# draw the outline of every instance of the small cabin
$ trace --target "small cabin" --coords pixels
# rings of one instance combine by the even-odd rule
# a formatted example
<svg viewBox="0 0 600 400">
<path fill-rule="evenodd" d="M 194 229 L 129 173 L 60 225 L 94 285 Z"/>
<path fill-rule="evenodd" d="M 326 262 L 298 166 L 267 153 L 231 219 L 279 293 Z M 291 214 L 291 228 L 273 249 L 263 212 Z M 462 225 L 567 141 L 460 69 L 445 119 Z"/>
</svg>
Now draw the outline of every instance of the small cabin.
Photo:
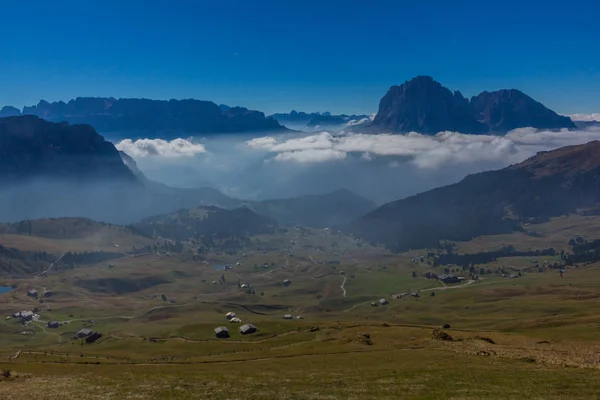
<svg viewBox="0 0 600 400">
<path fill-rule="evenodd" d="M 217 338 L 228 338 L 230 337 L 228 328 L 222 326 L 220 327 L 215 328 L 215 333 Z"/>
<path fill-rule="evenodd" d="M 240 333 L 243 335 L 252 334 L 258 331 L 258 329 L 255 325 L 251 324 L 243 324 L 239 329 Z"/>
<path fill-rule="evenodd" d="M 90 343 L 90 344 L 95 342 L 103 336 L 102 333 L 98 332 L 94 332 L 96 333 L 93 333 L 85 339 L 86 343 Z"/>
<path fill-rule="evenodd" d="M 80 338 L 86 337 L 91 335 L 93 333 L 91 329 L 83 328 L 77 332 L 77 337 Z"/>
<path fill-rule="evenodd" d="M 20 318 L 24 321 L 29 321 L 33 319 L 34 313 L 31 311 L 25 311 L 20 313 Z"/>
</svg>

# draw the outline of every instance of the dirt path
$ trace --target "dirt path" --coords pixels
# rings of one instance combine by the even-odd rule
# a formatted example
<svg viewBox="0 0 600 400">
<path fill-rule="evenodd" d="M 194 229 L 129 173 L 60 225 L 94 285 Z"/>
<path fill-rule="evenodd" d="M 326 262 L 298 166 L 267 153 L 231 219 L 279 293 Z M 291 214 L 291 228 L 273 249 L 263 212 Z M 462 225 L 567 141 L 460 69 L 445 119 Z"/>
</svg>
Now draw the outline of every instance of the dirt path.
<svg viewBox="0 0 600 400">
<path fill-rule="evenodd" d="M 345 288 L 345 284 L 347 280 L 346 276 L 343 276 L 343 280 L 341 285 L 340 288 L 342 289 L 343 293 L 343 297 L 346 297 L 347 293 L 346 289 Z"/>
<path fill-rule="evenodd" d="M 472 284 L 476 282 L 475 280 L 470 280 L 465 283 L 461 285 L 453 286 L 443 286 L 432 288 L 426 289 L 422 289 L 421 292 L 424 292 L 436 290 L 447 290 L 452 289 L 463 288 Z"/>
<path fill-rule="evenodd" d="M 472 280 L 470 280 L 464 284 L 455 286 L 446 286 L 433 288 L 423 289 L 422 288 L 421 292 L 424 292 L 436 290 L 444 290 L 457 289 L 464 288 L 473 284 L 476 284 L 473 286 L 478 286 L 491 284 L 501 282 L 496 280 L 496 281 L 483 282 Z"/>
<path fill-rule="evenodd" d="M 58 340 L 59 344 L 62 343 L 62 338 L 59 332 L 47 332 L 44 325 L 48 323 L 45 321 L 38 320 L 36 321 L 31 321 L 32 325 L 40 329 L 45 334 L 58 336 Z"/>
<path fill-rule="evenodd" d="M 312 256 L 313 255 L 309 255 L 309 257 L 314 264 L 318 264 L 317 263 Z"/>
<path fill-rule="evenodd" d="M 464 288 L 476 283 L 475 287 L 476 286 L 485 285 L 496 283 L 500 281 L 480 282 L 474 280 L 470 280 L 464 284 L 456 286 L 445 286 L 433 288 L 423 289 L 419 292 L 425 292 L 437 290 L 444 290 L 457 289 Z M 363 303 L 358 303 L 351 307 L 347 309 L 341 312 L 349 312 L 355 309 L 360 306 L 370 304 L 370 302 L 361 302 Z"/>
<path fill-rule="evenodd" d="M 50 264 L 48 268 L 44 271 L 40 273 L 34 275 L 34 276 L 38 276 L 46 274 L 51 270 L 53 266 L 57 263 L 64 257 L 66 253 L 63 253 L 58 259 L 51 263 Z"/>
<path fill-rule="evenodd" d="M 367 305 L 371 303 L 369 302 L 361 302 L 363 303 L 358 303 L 348 309 L 341 311 L 344 312 L 349 312 L 355 309 L 360 306 L 365 305 Z"/>
</svg>

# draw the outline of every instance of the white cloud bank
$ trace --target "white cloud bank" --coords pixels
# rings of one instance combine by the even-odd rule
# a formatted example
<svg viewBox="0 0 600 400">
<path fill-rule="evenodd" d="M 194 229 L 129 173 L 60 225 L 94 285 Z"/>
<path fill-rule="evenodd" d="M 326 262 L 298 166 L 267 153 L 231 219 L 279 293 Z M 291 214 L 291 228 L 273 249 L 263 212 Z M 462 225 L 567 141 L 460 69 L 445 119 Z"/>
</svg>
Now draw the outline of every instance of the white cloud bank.
<svg viewBox="0 0 600 400">
<path fill-rule="evenodd" d="M 271 137 L 271 136 L 256 138 L 246 142 L 247 146 L 254 149 L 261 149 L 275 154 L 270 160 L 282 162 L 292 162 L 306 164 L 339 161 L 352 154 L 359 155 L 363 160 L 370 161 L 378 157 L 404 157 L 409 159 L 411 163 L 422 169 L 433 169 L 452 164 L 465 164 L 489 161 L 509 164 L 522 161 L 540 151 L 549 150 L 568 145 L 586 143 L 593 140 L 600 140 L 600 127 L 576 131 L 541 131 L 531 128 L 516 129 L 503 136 L 481 135 L 468 135 L 455 132 L 441 132 L 434 136 L 411 133 L 405 135 L 383 134 L 334 134 L 327 132 L 318 133 L 299 138 Z"/>
<path fill-rule="evenodd" d="M 133 141 L 130 139 L 125 139 L 114 145 L 117 149 L 124 152 L 133 158 L 154 157 L 158 156 L 170 158 L 191 157 L 206 152 L 204 145 L 192 142 L 183 138 L 179 138 L 169 141 L 161 139 L 140 139 Z"/>
<path fill-rule="evenodd" d="M 580 113 L 576 113 L 568 116 L 574 121 L 583 121 L 588 122 L 599 121 L 600 123 L 600 113 L 584 114 Z"/>
<path fill-rule="evenodd" d="M 362 125 L 373 121 L 376 115 L 377 114 L 371 114 L 370 116 L 365 118 L 360 119 L 356 120 L 358 119 L 349 120 L 346 124 L 347 127 L 357 126 L 358 125 Z"/>
</svg>

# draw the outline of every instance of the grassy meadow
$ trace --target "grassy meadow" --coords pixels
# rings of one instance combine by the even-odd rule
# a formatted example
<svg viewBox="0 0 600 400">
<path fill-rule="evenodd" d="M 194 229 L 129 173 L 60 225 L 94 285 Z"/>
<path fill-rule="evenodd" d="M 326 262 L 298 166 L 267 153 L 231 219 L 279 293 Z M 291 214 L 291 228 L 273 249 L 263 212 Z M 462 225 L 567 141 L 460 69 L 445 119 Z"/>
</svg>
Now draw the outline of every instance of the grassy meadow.
<svg viewBox="0 0 600 400">
<path fill-rule="evenodd" d="M 193 248 L 186 247 L 182 253 L 145 254 L 84 266 L 18 279 L 4 276 L 2 284 L 15 285 L 15 289 L 0 296 L 0 315 L 7 317 L 20 310 L 36 310 L 40 319 L 23 325 L 13 318 L 0 319 L 0 369 L 11 372 L 0 378 L 0 398 L 15 399 L 43 398 L 138 399 L 206 398 L 218 396 L 229 399 L 392 399 L 596 399 L 600 390 L 600 343 L 597 339 L 600 320 L 597 310 L 600 299 L 600 264 L 569 266 L 562 278 L 554 269 L 533 270 L 513 279 L 494 273 L 452 285 L 423 277 L 426 272 L 441 274 L 441 268 L 413 260 L 415 254 L 425 254 L 432 249 L 420 249 L 404 254 L 393 254 L 327 231 L 291 231 L 279 235 L 257 237 L 256 244 L 238 254 L 212 253 L 192 259 Z M 459 253 L 493 250 L 509 244 L 524 250 L 552 248 L 568 250 L 568 239 L 578 235 L 590 240 L 600 237 L 599 219 L 572 216 L 526 227 L 536 235 L 515 234 L 483 237 L 455 245 Z M 97 245 L 96 229 L 69 239 L 4 233 L 0 240 L 24 251 L 35 246 L 64 251 L 85 251 Z M 484 268 L 509 267 L 524 270 L 532 264 L 528 257 L 506 257 L 491 262 Z M 106 249 L 118 242 L 130 246 L 146 241 L 126 231 L 116 230 L 118 239 L 100 242 Z M 245 323 L 256 324 L 258 332 L 244 336 L 224 315 L 231 310 Z M 92 345 L 72 336 L 84 327 L 104 334 Z M 34 299 L 25 294 L 31 288 L 52 290 L 53 297 Z M 230 338 L 215 338 L 214 327 L 228 326 Z M 48 328 L 46 323 L 54 320 L 62 322 L 58 328 Z M 446 324 L 445 337 L 433 331 Z M 228 264 L 233 267 L 228 271 L 214 267 Z M 384 297 L 389 304 L 372 306 Z M 284 314 L 292 314 L 293 320 L 283 320 Z M 553 262 L 557 257 L 537 260 Z M 116 229 L 102 226 L 99 231 Z"/>
</svg>

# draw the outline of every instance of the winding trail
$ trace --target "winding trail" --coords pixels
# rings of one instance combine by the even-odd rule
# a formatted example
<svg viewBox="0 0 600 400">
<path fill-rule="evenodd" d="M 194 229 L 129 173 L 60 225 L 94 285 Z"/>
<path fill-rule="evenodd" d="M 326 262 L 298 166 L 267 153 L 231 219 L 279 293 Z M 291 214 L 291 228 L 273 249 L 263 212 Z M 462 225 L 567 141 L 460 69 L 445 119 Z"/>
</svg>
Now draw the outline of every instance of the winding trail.
<svg viewBox="0 0 600 400">
<path fill-rule="evenodd" d="M 360 302 L 362 303 L 358 303 L 348 309 L 341 311 L 344 312 L 349 312 L 360 306 L 365 305 L 367 305 L 371 303 L 369 302 Z"/>
<path fill-rule="evenodd" d="M 346 276 L 343 276 L 343 280 L 341 285 L 340 288 L 342 289 L 343 293 L 343 297 L 346 297 L 347 293 L 346 289 L 345 288 L 345 284 L 347 280 Z"/>
<path fill-rule="evenodd" d="M 474 280 L 470 280 L 464 284 L 455 286 L 446 286 L 424 289 L 420 290 L 420 292 L 425 292 L 437 290 L 443 290 L 458 289 L 465 288 L 473 284 L 476 286 L 487 285 L 500 282 L 500 281 L 479 282 Z M 352 311 L 358 307 L 361 306 L 370 304 L 370 302 L 365 302 L 358 303 L 347 309 L 341 312 L 348 312 Z"/>
<path fill-rule="evenodd" d="M 48 268 L 44 271 L 34 275 L 34 276 L 38 276 L 46 274 L 51 270 L 53 266 L 57 263 L 64 257 L 66 253 L 63 253 L 58 259 L 51 263 L 50 264 Z"/>
<path fill-rule="evenodd" d="M 486 285 L 501 282 L 497 280 L 495 281 L 483 282 L 479 282 L 474 280 L 470 280 L 464 284 L 460 285 L 452 286 L 445 286 L 433 288 L 423 289 L 419 291 L 424 292 L 436 290 L 444 290 L 457 289 L 464 288 L 471 285 L 476 283 L 475 287 L 476 286 Z"/>
<path fill-rule="evenodd" d="M 444 286 L 436 287 L 434 288 L 422 289 L 421 292 L 424 292 L 436 290 L 447 290 L 452 289 L 463 288 L 472 284 L 476 282 L 475 280 L 469 280 L 465 283 L 460 285 L 452 286 L 446 286 L 444 283 Z"/>
</svg>

